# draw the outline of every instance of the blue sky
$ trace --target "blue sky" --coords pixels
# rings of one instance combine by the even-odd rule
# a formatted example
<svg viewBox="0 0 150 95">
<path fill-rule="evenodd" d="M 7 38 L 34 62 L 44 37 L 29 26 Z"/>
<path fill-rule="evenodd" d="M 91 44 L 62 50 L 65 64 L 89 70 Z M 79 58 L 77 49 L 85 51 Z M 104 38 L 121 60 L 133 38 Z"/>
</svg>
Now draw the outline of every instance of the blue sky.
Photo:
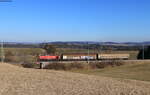
<svg viewBox="0 0 150 95">
<path fill-rule="evenodd" d="M 150 41 L 150 36 L 149 38 L 150 32 L 150 0 L 14 0 L 11 2 L 0 2 L 0 39 L 6 41 L 36 42 L 47 41 L 114 41 L 118 42 L 135 41 Z"/>
</svg>

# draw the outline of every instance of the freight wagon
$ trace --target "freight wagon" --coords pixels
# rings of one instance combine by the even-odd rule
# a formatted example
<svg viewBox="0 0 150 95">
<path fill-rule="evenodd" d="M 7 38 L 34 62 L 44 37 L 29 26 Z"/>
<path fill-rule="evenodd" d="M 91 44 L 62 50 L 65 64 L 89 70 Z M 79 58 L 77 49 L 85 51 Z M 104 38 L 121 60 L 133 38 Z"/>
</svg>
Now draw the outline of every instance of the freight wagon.
<svg viewBox="0 0 150 95">
<path fill-rule="evenodd" d="M 98 58 L 98 54 L 93 53 L 92 55 L 91 53 L 89 54 L 81 53 L 83 54 L 79 53 L 72 53 L 70 54 L 62 54 L 61 56 L 61 60 L 68 61 L 77 61 L 75 60 L 79 61 L 90 60 L 97 60 Z"/>
<path fill-rule="evenodd" d="M 99 54 L 98 57 L 98 59 L 103 60 L 114 60 L 112 59 L 121 60 L 125 60 L 129 59 L 130 55 L 128 54 Z"/>
</svg>

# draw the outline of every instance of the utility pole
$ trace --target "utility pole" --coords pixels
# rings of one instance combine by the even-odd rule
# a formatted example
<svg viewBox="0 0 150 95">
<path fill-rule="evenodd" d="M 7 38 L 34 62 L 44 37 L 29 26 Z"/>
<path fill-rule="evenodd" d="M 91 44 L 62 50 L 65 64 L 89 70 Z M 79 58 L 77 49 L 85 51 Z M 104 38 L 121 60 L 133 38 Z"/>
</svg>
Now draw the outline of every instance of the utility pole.
<svg viewBox="0 0 150 95">
<path fill-rule="evenodd" d="M 3 41 L 1 41 L 1 63 L 4 63 L 5 56 L 4 53 L 4 48 Z"/>
<path fill-rule="evenodd" d="M 142 55 L 144 61 L 145 57 L 145 47 L 143 43 L 143 55 L 142 53 L 143 57 Z"/>
<path fill-rule="evenodd" d="M 101 60 L 102 52 L 102 45 L 103 47 L 102 43 L 103 44 L 101 40 L 100 45 L 100 55 L 98 55 Z"/>
<path fill-rule="evenodd" d="M 100 48 L 100 52 L 102 55 L 103 46 L 103 42 L 101 42 Z"/>
<path fill-rule="evenodd" d="M 87 41 L 88 49 L 88 58 L 87 56 L 88 63 L 89 65 L 89 43 Z"/>
</svg>

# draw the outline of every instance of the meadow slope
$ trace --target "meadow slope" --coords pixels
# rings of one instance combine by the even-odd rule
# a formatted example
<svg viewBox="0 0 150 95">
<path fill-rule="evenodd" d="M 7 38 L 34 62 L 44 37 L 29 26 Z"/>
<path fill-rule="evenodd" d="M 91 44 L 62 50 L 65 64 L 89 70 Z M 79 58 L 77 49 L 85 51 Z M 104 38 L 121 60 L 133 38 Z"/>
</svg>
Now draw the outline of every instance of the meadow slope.
<svg viewBox="0 0 150 95">
<path fill-rule="evenodd" d="M 0 64 L 0 95 L 150 95 L 150 84 L 149 82 L 145 82 L 132 80 L 126 80 L 97 76 L 87 75 L 62 71 L 45 70 L 33 69 L 26 69 L 18 66 L 14 66 L 9 64 Z"/>
</svg>

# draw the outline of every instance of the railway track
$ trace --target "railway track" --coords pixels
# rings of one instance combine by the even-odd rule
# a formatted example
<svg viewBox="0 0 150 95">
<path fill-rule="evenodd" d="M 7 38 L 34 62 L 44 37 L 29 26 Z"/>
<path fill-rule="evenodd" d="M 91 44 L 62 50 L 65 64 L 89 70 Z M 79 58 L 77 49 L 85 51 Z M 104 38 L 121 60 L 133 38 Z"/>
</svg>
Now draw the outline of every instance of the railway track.
<svg viewBox="0 0 150 95">
<path fill-rule="evenodd" d="M 89 60 L 90 63 L 91 62 L 109 62 L 116 61 L 129 62 L 150 62 L 150 60 Z M 64 61 L 50 61 L 44 62 L 44 61 L 41 63 L 68 63 L 77 62 L 78 63 L 83 62 L 87 63 L 88 61 L 82 60 L 84 61 L 78 60 L 80 61 L 76 60 L 77 61 L 73 60 L 75 61 L 68 60 L 70 61 L 66 61 L 62 60 Z"/>
</svg>

